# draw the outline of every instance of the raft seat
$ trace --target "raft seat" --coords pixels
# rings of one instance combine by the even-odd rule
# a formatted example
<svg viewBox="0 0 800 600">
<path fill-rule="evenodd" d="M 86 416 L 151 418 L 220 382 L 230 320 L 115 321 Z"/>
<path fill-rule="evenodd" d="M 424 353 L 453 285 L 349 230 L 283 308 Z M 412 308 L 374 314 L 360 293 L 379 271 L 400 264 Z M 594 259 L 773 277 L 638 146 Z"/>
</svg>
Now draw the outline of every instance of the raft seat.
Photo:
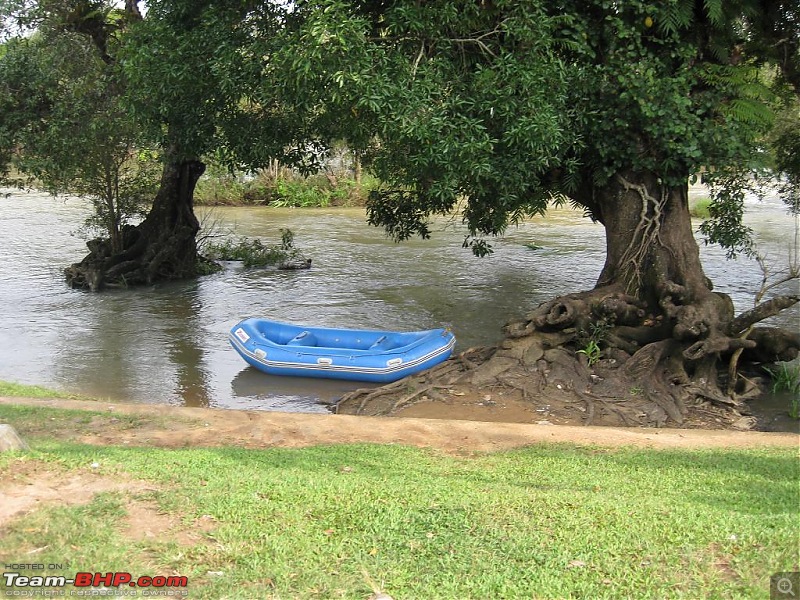
<svg viewBox="0 0 800 600">
<path fill-rule="evenodd" d="M 369 350 L 389 350 L 396 347 L 396 345 L 393 340 L 389 339 L 385 334 L 376 340 L 369 348 Z"/>
<path fill-rule="evenodd" d="M 316 338 L 311 332 L 307 331 L 303 331 L 290 340 L 285 344 L 288 346 L 316 346 L 317 342 Z"/>
</svg>

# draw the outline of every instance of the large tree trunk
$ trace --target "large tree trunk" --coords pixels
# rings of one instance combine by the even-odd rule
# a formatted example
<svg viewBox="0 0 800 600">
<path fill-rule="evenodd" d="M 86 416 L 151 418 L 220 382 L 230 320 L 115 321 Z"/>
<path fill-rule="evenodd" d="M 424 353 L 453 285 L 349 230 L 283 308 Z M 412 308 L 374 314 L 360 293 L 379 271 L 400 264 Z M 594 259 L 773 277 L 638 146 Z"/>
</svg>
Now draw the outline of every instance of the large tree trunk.
<svg viewBox="0 0 800 600">
<path fill-rule="evenodd" d="M 662 187 L 657 178 L 651 174 L 618 173 L 606 187 L 594 191 L 595 218 L 603 224 L 606 231 L 607 253 L 606 262 L 598 282 L 598 287 L 614 283 L 623 283 L 629 292 L 637 295 L 650 302 L 656 301 L 659 295 L 658 288 L 664 281 L 673 281 L 700 295 L 706 294 L 711 287 L 704 275 L 699 258 L 699 249 L 694 239 L 688 205 L 688 185 L 675 188 Z"/>
<path fill-rule="evenodd" d="M 597 219 L 606 227 L 607 259 L 597 285 L 598 290 L 613 287 L 635 298 L 647 312 L 650 318 L 657 317 L 664 323 L 669 336 L 684 344 L 684 359 L 699 360 L 708 355 L 727 350 L 738 343 L 727 335 L 734 315 L 730 297 L 712 292 L 712 284 L 704 274 L 699 256 L 699 249 L 693 235 L 688 203 L 688 184 L 677 187 L 664 187 L 652 173 L 618 173 L 608 186 L 596 192 Z"/>
<path fill-rule="evenodd" d="M 723 392 L 719 376 L 727 374 L 726 361 L 739 348 L 752 350 L 780 336 L 759 336 L 758 342 L 740 334 L 752 321 L 743 317 L 736 318 L 730 297 L 714 292 L 702 269 L 688 209 L 688 186 L 667 187 L 652 173 L 619 172 L 606 187 L 593 189 L 584 204 L 606 228 L 607 259 L 595 289 L 556 298 L 506 326 L 506 339 L 494 348 L 472 349 L 415 380 L 397 385 L 395 395 L 385 389 L 357 391 L 341 399 L 338 411 L 368 414 L 390 414 L 425 395 L 442 395 L 436 390 L 452 390 L 463 384 L 486 393 L 503 386 L 518 391 L 523 399 L 546 404 L 578 402 L 585 406 L 586 423 L 658 426 L 668 424 L 690 426 L 697 422 L 696 412 L 724 423 L 742 422 L 741 401 Z M 773 350 L 784 359 L 797 355 L 800 336 L 783 336 Z M 799 300 L 791 297 L 778 305 L 785 307 Z"/>
<path fill-rule="evenodd" d="M 195 186 L 205 167 L 200 161 L 192 159 L 165 160 L 160 187 L 150 212 L 141 224 L 123 228 L 120 252 L 114 252 L 108 239 L 96 239 L 86 243 L 91 253 L 79 263 L 74 264 L 65 270 L 67 281 L 72 287 L 98 291 L 106 287 L 148 285 L 158 281 L 177 279 L 195 276 L 200 258 L 197 253 L 195 238 L 200 226 L 193 209 L 193 194 Z"/>
</svg>

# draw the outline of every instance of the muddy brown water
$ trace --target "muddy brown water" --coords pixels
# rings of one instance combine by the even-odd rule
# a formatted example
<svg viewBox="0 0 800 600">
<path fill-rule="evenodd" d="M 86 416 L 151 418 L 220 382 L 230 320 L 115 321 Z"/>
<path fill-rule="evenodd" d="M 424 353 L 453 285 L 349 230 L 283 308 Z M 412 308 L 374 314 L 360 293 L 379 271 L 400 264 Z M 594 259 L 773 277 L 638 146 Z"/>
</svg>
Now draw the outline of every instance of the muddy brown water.
<svg viewBox="0 0 800 600">
<path fill-rule="evenodd" d="M 412 330 L 447 325 L 455 332 L 459 349 L 495 342 L 505 321 L 556 295 L 592 287 L 604 261 L 604 229 L 572 211 L 560 209 L 509 230 L 504 238 L 494 241 L 495 254 L 480 260 L 461 247 L 465 232 L 457 220 L 437 220 L 433 239 L 394 244 L 381 230 L 366 226 L 363 209 L 275 209 L 266 207 L 201 209 L 206 223 L 217 222 L 217 229 L 278 243 L 281 227 L 293 230 L 296 244 L 314 262 L 311 270 L 282 272 L 269 269 L 244 269 L 236 263 L 227 264 L 222 272 L 194 281 L 159 285 L 147 290 L 120 290 L 95 295 L 66 288 L 60 270 L 85 255 L 84 241 L 76 232 L 91 210 L 87 201 L 5 190 L 8 196 L 0 196 L 0 378 L 116 400 L 204 407 L 313 412 L 327 411 L 319 402 L 328 402 L 363 384 L 309 379 L 271 377 L 245 365 L 226 340 L 228 331 L 240 318 L 259 316 L 312 325 Z M 761 202 L 748 200 L 747 222 L 776 268 L 785 265 L 787 250 L 794 237 L 794 222 L 776 198 Z M 728 261 L 717 247 L 701 247 L 704 268 L 719 290 L 731 294 L 738 310 L 749 308 L 762 274 L 753 260 Z M 797 328 L 800 320 L 797 306 L 772 321 L 778 325 Z M 785 290 L 798 290 L 795 282 Z"/>
</svg>

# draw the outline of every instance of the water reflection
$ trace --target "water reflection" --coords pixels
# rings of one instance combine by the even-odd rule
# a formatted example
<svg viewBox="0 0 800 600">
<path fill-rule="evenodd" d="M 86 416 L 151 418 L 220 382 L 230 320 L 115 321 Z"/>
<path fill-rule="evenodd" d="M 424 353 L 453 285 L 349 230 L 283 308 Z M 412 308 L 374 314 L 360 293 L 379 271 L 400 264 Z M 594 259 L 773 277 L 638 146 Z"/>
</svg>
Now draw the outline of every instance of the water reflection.
<svg viewBox="0 0 800 600">
<path fill-rule="evenodd" d="M 89 207 L 79 199 L 57 200 L 37 194 L 16 194 L 0 202 L 0 379 L 51 386 L 69 392 L 136 401 L 201 406 L 277 410 L 324 410 L 315 404 L 318 399 L 331 400 L 360 385 L 334 381 L 269 377 L 247 366 L 226 342 L 229 329 L 241 318 L 256 316 L 322 326 L 400 329 L 425 329 L 449 324 L 458 339 L 458 350 L 495 341 L 504 322 L 557 295 L 592 287 L 604 263 L 603 228 L 570 211 L 559 210 L 511 229 L 504 239 L 495 242 L 495 255 L 479 260 L 461 246 L 464 230 L 442 219 L 432 240 L 394 244 L 379 230 L 366 226 L 362 210 L 214 209 L 218 219 L 239 235 L 258 236 L 277 243 L 281 228 L 293 229 L 297 243 L 315 262 L 309 271 L 245 270 L 233 262 L 221 272 L 197 281 L 160 285 L 148 290 L 113 291 L 94 296 L 65 287 L 60 269 L 84 255 L 83 242 L 69 233 L 85 220 Z M 740 311 L 749 308 L 761 275 L 755 261 L 726 261 L 721 249 L 702 248 L 704 268 L 720 290 L 731 294 Z M 793 234 L 792 223 L 776 200 L 754 205 L 748 219 L 770 257 L 781 258 Z M 775 320 L 781 326 L 798 327 L 798 307 Z M 787 284 L 787 291 L 797 291 L 795 282 Z"/>
<path fill-rule="evenodd" d="M 239 402 L 231 407 L 254 409 L 311 412 L 328 412 L 323 403 L 331 403 L 346 393 L 355 389 L 375 387 L 375 384 L 340 381 L 328 381 L 312 379 L 268 375 L 248 366 L 238 373 L 232 381 L 232 394 Z"/>
<path fill-rule="evenodd" d="M 209 395 L 209 376 L 204 363 L 204 342 L 200 337 L 203 332 L 202 324 L 197 320 L 203 306 L 198 294 L 199 282 L 194 282 L 171 294 L 159 312 L 153 315 L 154 318 L 163 318 L 165 322 L 165 335 L 169 341 L 166 348 L 169 356 L 176 369 L 175 380 L 175 394 L 181 397 L 185 406 L 209 407 L 212 401 Z"/>
</svg>

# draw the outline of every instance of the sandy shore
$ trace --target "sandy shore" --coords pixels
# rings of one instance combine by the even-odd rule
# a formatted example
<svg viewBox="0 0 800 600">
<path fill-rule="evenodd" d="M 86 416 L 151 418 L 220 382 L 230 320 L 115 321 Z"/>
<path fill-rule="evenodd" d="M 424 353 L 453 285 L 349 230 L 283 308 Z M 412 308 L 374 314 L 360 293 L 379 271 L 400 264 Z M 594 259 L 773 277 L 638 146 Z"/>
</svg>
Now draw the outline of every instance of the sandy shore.
<svg viewBox="0 0 800 600">
<path fill-rule="evenodd" d="M 95 418 L 85 427 L 60 427 L 53 422 L 52 433 L 55 437 L 92 444 L 173 447 L 237 446 L 250 448 L 299 447 L 324 444 L 355 443 L 399 444 L 440 449 L 446 452 L 496 451 L 542 443 L 572 443 L 610 447 L 674 448 L 679 449 L 714 448 L 749 448 L 765 446 L 800 447 L 800 435 L 788 433 L 686 429 L 649 429 L 545 425 L 414 418 L 376 417 L 191 408 L 141 404 L 112 403 L 97 401 L 0 397 L 0 405 L 12 404 L 81 410 L 100 411 L 104 415 Z M 143 418 L 141 425 L 134 427 L 125 426 L 115 415 L 137 415 Z"/>
</svg>

